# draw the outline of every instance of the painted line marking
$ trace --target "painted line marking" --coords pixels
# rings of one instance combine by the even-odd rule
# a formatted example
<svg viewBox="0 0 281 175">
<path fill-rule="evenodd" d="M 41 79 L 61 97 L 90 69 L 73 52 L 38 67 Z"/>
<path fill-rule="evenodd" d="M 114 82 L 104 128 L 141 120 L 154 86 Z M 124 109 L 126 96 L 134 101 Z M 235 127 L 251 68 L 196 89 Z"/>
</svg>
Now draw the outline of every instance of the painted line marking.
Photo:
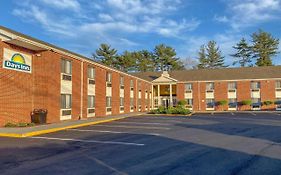
<svg viewBox="0 0 281 175">
<path fill-rule="evenodd" d="M 147 125 L 158 125 L 169 126 L 170 124 L 159 123 L 155 123 L 155 122 L 150 123 L 144 122 L 146 123 L 140 122 L 129 122 L 117 121 L 114 123 L 118 122 L 124 124 L 122 123 L 127 124 L 138 124 L 142 125 L 140 124 Z"/>
<path fill-rule="evenodd" d="M 51 140 L 68 141 L 80 142 L 89 143 L 94 143 L 107 144 L 111 144 L 128 145 L 139 146 L 143 146 L 146 144 L 137 143 L 129 142 L 125 142 L 111 141 L 107 141 L 91 140 L 85 140 L 79 139 L 63 138 L 47 137 L 31 137 L 29 138 L 40 139 Z"/>
<path fill-rule="evenodd" d="M 250 114 L 251 114 L 255 116 L 258 114 L 256 114 L 251 112 Z"/>
<path fill-rule="evenodd" d="M 231 114 L 231 115 L 235 115 L 232 111 Z"/>
<path fill-rule="evenodd" d="M 127 128 L 132 128 L 147 129 L 153 129 L 166 130 L 170 130 L 170 128 L 164 127 L 154 127 L 140 126 L 133 126 L 119 125 L 102 125 L 96 124 L 98 125 L 93 125 L 96 126 L 111 127 Z"/>
<path fill-rule="evenodd" d="M 140 134 L 144 135 L 148 135 L 159 136 L 161 135 L 157 133 L 142 133 L 126 132 L 115 131 L 103 130 L 90 130 L 84 129 L 86 130 L 82 129 L 67 129 L 71 131 L 87 132 L 93 132 L 106 133 L 121 134 L 137 134 L 142 135 Z"/>
</svg>

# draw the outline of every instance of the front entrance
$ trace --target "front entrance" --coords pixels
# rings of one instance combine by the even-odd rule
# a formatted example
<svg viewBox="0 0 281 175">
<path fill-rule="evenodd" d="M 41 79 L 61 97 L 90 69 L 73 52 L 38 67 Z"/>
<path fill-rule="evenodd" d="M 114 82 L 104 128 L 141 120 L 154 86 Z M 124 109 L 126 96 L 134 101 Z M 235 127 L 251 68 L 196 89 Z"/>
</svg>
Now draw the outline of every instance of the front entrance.
<svg viewBox="0 0 281 175">
<path fill-rule="evenodd" d="M 168 98 L 163 98 L 162 101 L 162 106 L 166 107 L 167 109 L 170 105 L 170 99 Z"/>
</svg>

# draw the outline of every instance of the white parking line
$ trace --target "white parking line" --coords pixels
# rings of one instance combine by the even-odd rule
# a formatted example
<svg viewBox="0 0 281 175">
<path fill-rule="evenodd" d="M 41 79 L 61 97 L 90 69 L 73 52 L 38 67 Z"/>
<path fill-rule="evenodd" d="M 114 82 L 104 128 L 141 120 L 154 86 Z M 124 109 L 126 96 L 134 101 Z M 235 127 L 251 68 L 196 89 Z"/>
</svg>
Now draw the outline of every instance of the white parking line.
<svg viewBox="0 0 281 175">
<path fill-rule="evenodd" d="M 256 114 L 251 112 L 249 113 L 255 116 L 258 114 Z"/>
<path fill-rule="evenodd" d="M 140 126 L 133 126 L 119 125 L 108 125 L 96 124 L 98 125 L 93 125 L 96 126 L 111 127 L 127 128 L 135 128 L 144 129 L 148 129 L 163 130 L 170 130 L 170 128 L 164 127 L 154 127 Z"/>
<path fill-rule="evenodd" d="M 231 115 L 235 115 L 232 111 L 231 114 Z"/>
<path fill-rule="evenodd" d="M 142 133 L 126 132 L 113 131 L 103 130 L 90 130 L 84 129 L 86 130 L 82 129 L 66 129 L 72 131 L 87 132 L 94 132 L 105 133 L 120 134 L 138 134 L 147 135 L 160 136 L 160 134 L 156 133 Z"/>
<path fill-rule="evenodd" d="M 160 123 L 151 122 L 153 123 L 144 122 L 146 123 L 140 122 L 128 122 L 120 121 L 116 121 L 116 122 L 120 123 L 124 124 L 122 123 L 127 124 L 138 124 L 142 125 L 140 124 L 147 125 L 159 125 L 168 126 L 172 124 Z"/>
<path fill-rule="evenodd" d="M 52 140 L 67 141 L 80 142 L 89 143 L 93 143 L 108 144 L 112 144 L 127 145 L 140 146 L 144 146 L 145 144 L 136 143 L 130 142 L 120 142 L 110 141 L 106 141 L 90 140 L 86 140 L 76 139 L 66 138 L 62 138 L 46 137 L 31 137 L 29 138 L 39 139 Z"/>
</svg>

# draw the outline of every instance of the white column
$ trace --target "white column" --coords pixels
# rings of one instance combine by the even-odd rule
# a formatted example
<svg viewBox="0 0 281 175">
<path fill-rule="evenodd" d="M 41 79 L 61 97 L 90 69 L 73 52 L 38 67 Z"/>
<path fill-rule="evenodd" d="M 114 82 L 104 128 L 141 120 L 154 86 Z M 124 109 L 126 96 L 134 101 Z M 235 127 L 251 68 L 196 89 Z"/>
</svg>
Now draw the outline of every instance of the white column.
<svg viewBox="0 0 281 175">
<path fill-rule="evenodd" d="M 158 108 L 161 104 L 160 99 L 160 85 L 159 84 L 157 85 L 158 89 L 158 95 L 157 93 L 158 101 Z"/>
<path fill-rule="evenodd" d="M 170 84 L 170 106 L 173 106 L 173 102 L 172 93 L 172 84 Z"/>
<path fill-rule="evenodd" d="M 150 103 L 151 109 L 154 109 L 154 85 L 152 85 L 151 93 L 151 97 L 150 101 L 151 105 Z"/>
</svg>

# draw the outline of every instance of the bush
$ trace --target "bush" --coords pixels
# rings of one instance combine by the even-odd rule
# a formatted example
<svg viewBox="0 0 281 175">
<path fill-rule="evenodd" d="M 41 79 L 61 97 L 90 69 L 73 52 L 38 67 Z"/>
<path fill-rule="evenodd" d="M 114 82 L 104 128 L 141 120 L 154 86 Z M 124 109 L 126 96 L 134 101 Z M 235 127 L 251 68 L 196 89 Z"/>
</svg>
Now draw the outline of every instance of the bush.
<svg viewBox="0 0 281 175">
<path fill-rule="evenodd" d="M 217 105 L 222 106 L 224 106 L 228 104 L 228 101 L 226 100 L 221 100 L 217 102 Z"/>
<path fill-rule="evenodd" d="M 5 124 L 4 127 L 28 127 L 35 126 L 35 124 L 33 123 L 24 123 L 26 122 L 14 123 L 9 122 Z"/>
<path fill-rule="evenodd" d="M 150 114 L 180 114 L 185 115 L 190 114 L 190 110 L 184 108 L 184 106 L 179 105 L 175 107 L 171 107 L 165 108 L 160 106 L 158 109 L 154 110 L 151 111 Z"/>
<path fill-rule="evenodd" d="M 252 101 L 250 100 L 242 100 L 241 103 L 241 105 L 251 105 L 252 103 Z"/>
<path fill-rule="evenodd" d="M 9 122 L 5 124 L 4 127 L 17 127 L 17 124 Z"/>
<path fill-rule="evenodd" d="M 178 100 L 178 106 L 184 106 L 188 103 L 184 100 L 180 100 L 179 102 Z"/>
<path fill-rule="evenodd" d="M 273 102 L 269 100 L 267 100 L 262 103 L 262 104 L 266 106 L 273 104 Z"/>
</svg>

